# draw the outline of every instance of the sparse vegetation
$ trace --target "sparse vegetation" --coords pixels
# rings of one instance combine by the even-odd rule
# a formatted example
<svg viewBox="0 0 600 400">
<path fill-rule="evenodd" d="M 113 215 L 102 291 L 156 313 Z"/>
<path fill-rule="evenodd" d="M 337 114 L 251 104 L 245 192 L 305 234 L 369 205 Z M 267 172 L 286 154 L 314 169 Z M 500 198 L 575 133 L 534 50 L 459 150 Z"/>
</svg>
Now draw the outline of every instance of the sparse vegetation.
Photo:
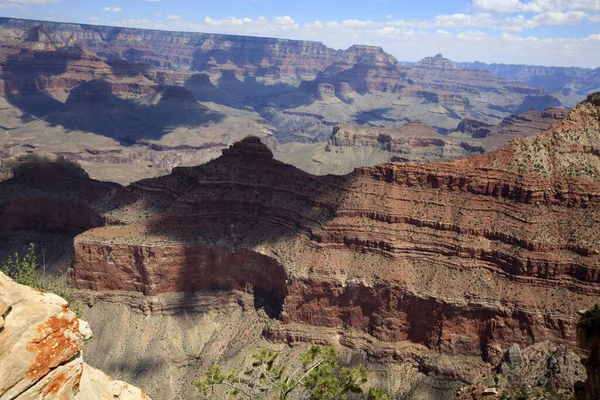
<svg viewBox="0 0 600 400">
<path fill-rule="evenodd" d="M 312 345 L 309 350 L 299 356 L 300 365 L 290 373 L 278 358 L 278 353 L 268 349 L 263 349 L 258 353 L 253 355 L 253 361 L 250 367 L 240 371 L 234 370 L 224 372 L 221 366 L 215 365 L 204 373 L 205 379 L 193 383 L 204 398 L 214 398 L 216 388 L 221 386 L 230 398 L 241 397 L 247 399 L 307 399 L 311 400 L 346 399 L 351 394 L 367 400 L 388 400 L 389 398 L 381 388 L 367 386 L 368 378 L 365 367 L 354 368 L 340 367 L 337 358 L 337 354 L 334 348 L 330 346 L 325 347 Z"/>
<path fill-rule="evenodd" d="M 68 302 L 71 310 L 75 312 L 79 318 L 82 312 L 82 304 L 74 299 L 74 294 L 72 286 L 70 285 L 65 276 L 60 276 L 54 277 L 46 274 L 45 266 L 39 266 L 38 264 L 36 252 L 34 243 L 30 243 L 27 254 L 22 256 L 17 252 L 6 260 L 0 266 L 0 271 L 7 275 L 17 283 L 29 286 L 41 291 L 54 293 L 63 298 Z"/>
</svg>

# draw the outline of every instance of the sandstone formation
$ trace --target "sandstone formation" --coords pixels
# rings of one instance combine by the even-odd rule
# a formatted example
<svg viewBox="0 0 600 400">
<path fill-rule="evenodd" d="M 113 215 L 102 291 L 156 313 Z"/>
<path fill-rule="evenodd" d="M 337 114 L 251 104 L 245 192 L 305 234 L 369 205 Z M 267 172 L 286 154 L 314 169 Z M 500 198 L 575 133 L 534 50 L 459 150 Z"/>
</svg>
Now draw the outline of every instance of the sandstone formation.
<svg viewBox="0 0 600 400">
<path fill-rule="evenodd" d="M 442 133 L 449 133 L 464 117 L 495 125 L 510 114 L 533 107 L 540 111 L 548 105 L 560 105 L 559 101 L 542 90 L 501 78 L 489 71 L 460 68 L 440 55 L 429 57 L 407 68 L 379 47 L 355 45 L 345 50 L 333 50 L 317 42 L 196 33 L 171 32 L 33 21 L 0 18 L 0 129 L 0 156 L 5 157 L 24 152 L 61 154 L 70 159 L 79 161 L 94 178 L 127 184 L 139 179 L 164 175 L 174 167 L 201 164 L 217 157 L 222 149 L 250 134 L 261 137 L 274 149 L 276 140 L 280 143 L 300 142 L 304 143 L 327 142 L 333 126 L 340 124 L 361 124 L 382 128 L 396 128 L 412 120 L 420 120 Z M 295 157 L 301 166 L 311 160 Z"/>
<path fill-rule="evenodd" d="M 248 112 L 214 104 L 206 106 L 200 104 L 191 92 L 183 88 L 189 75 L 161 74 L 145 64 L 132 63 L 124 59 L 109 57 L 103 52 L 96 49 L 103 57 L 92 52 L 73 37 L 51 27 L 38 25 L 29 28 L 23 27 L 2 28 L 4 33 L 0 58 L 0 127 L 4 129 L 0 139 L 2 158 L 25 152 L 44 154 L 49 153 L 60 154 L 70 159 L 84 161 L 84 166 L 94 177 L 126 183 L 142 178 L 168 173 L 173 166 L 203 163 L 215 157 L 221 149 L 250 133 L 265 137 L 271 134 L 264 121 L 256 112 Z"/>
<path fill-rule="evenodd" d="M 473 145 L 480 145 L 487 151 L 495 150 L 506 144 L 509 140 L 521 137 L 534 136 L 544 131 L 567 116 L 569 111 L 563 108 L 548 108 L 541 112 L 532 109 L 522 114 L 513 114 L 503 119 L 499 124 L 491 125 L 477 120 L 465 119 L 459 123 L 455 131 L 448 135 L 457 139 L 471 138 L 476 140 L 468 141 Z"/>
<path fill-rule="evenodd" d="M 513 343 L 525 346 L 547 340 L 576 347 L 577 310 L 591 306 L 597 299 L 598 241 L 600 186 L 598 155 L 600 107 L 591 98 L 542 135 L 515 140 L 495 152 L 463 160 L 436 164 L 396 163 L 358 169 L 350 175 L 316 177 L 274 160 L 270 151 L 256 138 L 248 138 L 224 151 L 221 158 L 196 168 L 179 168 L 167 177 L 142 181 L 132 186 L 133 193 L 153 204 L 169 204 L 167 211 L 135 224 L 91 229 L 76 238 L 72 277 L 79 288 L 103 291 L 133 291 L 148 295 L 206 290 L 247 290 L 263 300 L 268 313 L 288 324 L 298 323 L 328 327 L 343 327 L 365 332 L 385 342 L 410 341 L 449 355 L 475 355 L 495 365 Z M 280 331 L 274 338 L 286 338 Z"/>
<path fill-rule="evenodd" d="M 379 128 L 349 124 L 334 125 L 330 138 L 327 143 L 305 144 L 286 144 L 278 147 L 275 155 L 278 160 L 294 165 L 306 172 L 319 175 L 332 174 L 340 175 L 349 173 L 356 168 L 376 165 L 393 161 L 417 161 L 424 162 L 445 161 L 482 154 L 485 150 L 477 141 L 467 140 L 460 138 L 453 138 L 440 134 L 427 125 L 415 119 L 399 128 Z"/>
<path fill-rule="evenodd" d="M 178 168 L 167 177 L 139 182 L 128 188 L 91 180 L 80 167 L 63 160 L 29 156 L 5 162 L 0 170 L 3 226 L 11 226 L 10 236 L 33 230 L 61 232 L 67 227 L 59 224 L 61 212 L 70 222 L 70 235 L 93 228 L 76 238 L 72 275 L 90 307 L 87 318 L 103 333 L 90 346 L 88 361 L 118 377 L 149 387 L 155 397 L 190 396 L 192 388 L 185 385 L 217 359 L 235 364 L 264 343 L 330 343 L 349 349 L 347 361 L 364 356 L 381 384 L 407 396 L 438 390 L 443 399 L 466 383 L 490 384 L 490 368 L 500 365 L 513 344 L 534 355 L 568 347 L 562 371 L 573 371 L 577 356 L 575 328 L 579 310 L 596 302 L 598 199 L 597 156 L 599 104 L 593 97 L 541 136 L 515 140 L 496 152 L 450 163 L 394 163 L 359 169 L 349 175 L 316 177 L 274 160 L 270 151 L 257 139 L 248 139 L 226 150 L 221 158 L 198 168 Z M 173 327 L 187 341 L 175 349 L 165 339 L 165 327 Z M 200 341 L 184 332 L 194 325 L 207 326 Z M 502 369 L 507 382 L 520 376 L 519 368 Z M 38 213 L 22 198 L 37 197 Z M 245 321 L 244 339 L 239 339 L 237 320 Z M 136 339 L 114 342 L 109 332 Z M 573 378 L 571 373 L 559 377 L 563 389 Z M 171 383 L 156 386 L 157 375 Z M 539 365 L 538 381 L 548 372 Z M 144 329 L 147 335 L 139 338 L 135 329 Z M 104 355 L 118 342 L 110 359 Z M 152 347 L 152 360 L 142 356 Z M 232 329 L 224 338 L 222 326 Z M 204 314 L 213 308 L 221 314 Z"/>
<path fill-rule="evenodd" d="M 114 381 L 102 372 L 84 363 L 82 353 L 83 341 L 90 338 L 92 334 L 86 322 L 79 320 L 69 308 L 65 300 L 51 293 L 42 293 L 26 286 L 19 285 L 0 272 L 0 398 L 9 400 L 14 399 L 121 399 L 125 400 L 150 399 L 145 393 L 136 387 L 120 381 Z"/>
<path fill-rule="evenodd" d="M 526 112 L 532 107 L 542 112 L 546 107 L 560 105 L 559 101 L 542 90 L 528 87 L 521 83 L 507 81 L 488 71 L 457 68 L 453 62 L 440 55 L 425 58 L 407 68 L 399 64 L 396 59 L 384 53 L 379 47 L 355 46 L 347 50 L 350 55 L 327 68 L 312 81 L 304 81 L 299 88 L 313 94 L 306 103 L 294 108 L 288 108 L 283 111 L 288 123 L 292 123 L 294 117 L 313 118 L 313 123 L 328 126 L 345 123 L 357 123 L 380 127 L 396 127 L 410 120 L 418 119 L 431 126 L 441 133 L 448 133 L 464 118 L 476 119 L 491 124 L 496 124 L 511 113 L 521 113 L 524 107 Z M 278 134 L 280 141 L 302 141 L 301 137 Z M 330 87 L 327 98 L 320 94 L 324 84 Z M 285 123 L 279 120 L 275 127 L 285 127 Z M 324 140 L 322 130 L 317 133 L 319 140 Z"/>
<path fill-rule="evenodd" d="M 446 161 L 477 155 L 498 149 L 512 139 L 539 134 L 568 115 L 568 110 L 561 108 L 549 108 L 541 112 L 531 110 L 525 113 L 506 117 L 497 126 L 466 118 L 459 123 L 456 130 L 447 135 L 441 135 L 429 126 L 417 120 L 409 122 L 399 128 L 380 128 L 350 124 L 342 124 L 334 126 L 328 142 L 311 144 L 287 143 L 276 148 L 275 157 L 279 160 L 293 165 L 307 172 L 318 175 L 333 174 L 339 175 L 349 173 L 355 168 L 380 164 L 392 161 L 418 161 L 423 162 Z"/>
</svg>

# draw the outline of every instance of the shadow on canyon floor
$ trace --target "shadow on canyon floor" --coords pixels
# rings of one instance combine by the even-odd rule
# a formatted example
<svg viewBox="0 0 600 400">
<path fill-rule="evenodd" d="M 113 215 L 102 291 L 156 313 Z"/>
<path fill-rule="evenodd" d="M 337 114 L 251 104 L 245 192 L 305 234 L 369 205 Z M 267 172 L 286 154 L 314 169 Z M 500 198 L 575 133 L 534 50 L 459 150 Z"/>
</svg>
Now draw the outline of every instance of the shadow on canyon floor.
<svg viewBox="0 0 600 400">
<path fill-rule="evenodd" d="M 60 107 L 62 103 L 51 96 L 43 90 L 43 85 L 53 77 L 65 73 L 69 62 L 81 60 L 85 51 L 79 47 L 67 47 L 52 51 L 39 51 L 23 50 L 19 53 L 8 57 L 6 61 L 1 65 L 3 73 L 0 77 L 4 82 L 4 90 L 8 102 L 25 113 L 23 120 L 27 122 L 34 118 L 39 118 Z"/>
<path fill-rule="evenodd" d="M 229 71 L 225 71 L 215 84 L 211 82 L 209 76 L 205 73 L 198 73 L 190 76 L 184 84 L 185 88 L 192 92 L 198 101 L 205 102 L 212 102 L 234 108 L 242 109 L 246 108 L 260 110 L 266 107 L 293 108 L 304 104 L 312 97 L 312 93 L 307 92 L 292 84 L 279 82 L 270 84 L 264 81 L 258 81 L 255 76 L 246 75 L 241 79 Z"/>
<path fill-rule="evenodd" d="M 26 254 L 29 243 L 35 243 L 39 265 L 45 265 L 51 274 L 63 274 L 71 266 L 73 247 L 73 237 L 92 228 L 105 225 L 107 221 L 102 215 L 106 214 L 136 200 L 129 190 L 117 184 L 92 180 L 80 167 L 60 158 L 55 159 L 32 154 L 24 157 L 14 165 L 2 166 L 11 172 L 0 181 L 0 262 L 16 252 Z"/>
<path fill-rule="evenodd" d="M 224 119 L 224 115 L 210 110 L 198 103 L 192 94 L 183 87 L 158 85 L 154 93 L 139 100 L 122 99 L 113 94 L 112 84 L 101 79 L 87 82 L 72 90 L 65 104 L 44 118 L 53 126 L 61 126 L 68 130 L 88 132 L 116 139 L 124 146 L 135 144 L 142 140 L 157 140 L 177 128 L 182 127 L 193 129 L 218 123 Z"/>
</svg>

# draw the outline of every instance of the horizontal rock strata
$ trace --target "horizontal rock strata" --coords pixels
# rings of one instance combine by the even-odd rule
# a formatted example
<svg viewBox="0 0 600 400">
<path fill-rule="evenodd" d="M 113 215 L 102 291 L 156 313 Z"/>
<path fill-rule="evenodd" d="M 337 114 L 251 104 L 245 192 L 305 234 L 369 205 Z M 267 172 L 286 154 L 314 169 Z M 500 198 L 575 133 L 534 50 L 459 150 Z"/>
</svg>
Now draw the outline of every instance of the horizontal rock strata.
<svg viewBox="0 0 600 400">
<path fill-rule="evenodd" d="M 539 136 L 515 140 L 496 152 L 468 159 L 436 164 L 398 163 L 358 169 L 348 176 L 313 176 L 274 160 L 269 150 L 255 138 L 248 138 L 226 150 L 221 158 L 200 167 L 176 169 L 170 176 L 138 182 L 132 188 L 133 194 L 149 202 L 168 204 L 164 211 L 136 224 L 92 229 L 76 238 L 72 277 L 79 288 L 99 290 L 130 290 L 148 294 L 213 289 L 242 289 L 263 299 L 270 313 L 284 321 L 332 327 L 349 327 L 367 332 L 384 341 L 409 340 L 449 354 L 473 354 L 496 363 L 511 343 L 526 345 L 544 340 L 576 345 L 577 310 L 593 304 L 597 298 L 599 277 L 600 178 L 598 174 L 599 110 L 592 102 L 584 102 L 564 120 Z"/>
</svg>

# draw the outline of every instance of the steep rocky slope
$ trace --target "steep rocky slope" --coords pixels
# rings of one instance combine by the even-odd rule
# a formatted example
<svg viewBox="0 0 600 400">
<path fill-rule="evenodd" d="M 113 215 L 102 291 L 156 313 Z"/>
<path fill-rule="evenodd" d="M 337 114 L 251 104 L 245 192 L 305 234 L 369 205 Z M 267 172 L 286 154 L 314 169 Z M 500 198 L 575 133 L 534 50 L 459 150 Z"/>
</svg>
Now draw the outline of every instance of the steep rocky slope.
<svg viewBox="0 0 600 400">
<path fill-rule="evenodd" d="M 86 400 L 111 398 L 125 400 L 150 399 L 145 393 L 136 387 L 120 381 L 114 381 L 102 372 L 84 363 L 82 353 L 84 339 L 91 339 L 92 333 L 88 324 L 78 319 L 69 308 L 65 300 L 51 293 L 42 293 L 29 287 L 17 284 L 0 272 L 0 398 L 9 400 L 16 399 L 77 399 Z"/>
<path fill-rule="evenodd" d="M 434 164 L 394 163 L 359 169 L 347 176 L 313 176 L 274 160 L 270 151 L 257 138 L 248 138 L 224 151 L 221 158 L 196 168 L 179 168 L 166 177 L 138 182 L 131 187 L 132 193 L 166 211 L 135 224 L 91 229 L 75 239 L 72 277 L 78 288 L 99 291 L 130 291 L 152 296 L 163 293 L 214 290 L 240 290 L 252 293 L 268 315 L 282 323 L 263 332 L 271 340 L 292 342 L 312 339 L 296 327 L 310 325 L 366 334 L 384 343 L 413 343 L 446 356 L 469 356 L 497 365 L 511 345 L 527 346 L 545 341 L 576 348 L 577 311 L 592 305 L 598 296 L 600 201 L 599 149 L 600 137 L 600 101 L 593 95 L 561 121 L 539 136 L 513 140 L 496 152 L 462 160 Z M 379 359 L 394 359 L 393 353 L 383 353 Z M 481 365 L 472 372 L 486 374 Z"/>
<path fill-rule="evenodd" d="M 44 259 L 50 273 L 63 272 L 70 264 L 72 256 L 72 241 L 74 236 L 88 229 L 109 224 L 120 224 L 129 223 L 143 217 L 147 205 L 136 202 L 138 198 L 119 185 L 92 180 L 80 166 L 57 156 L 22 155 L 3 160 L 0 164 L 0 260 L 4 260 L 16 251 L 26 250 L 29 243 L 34 243 L 41 252 L 40 259 Z"/>
</svg>

